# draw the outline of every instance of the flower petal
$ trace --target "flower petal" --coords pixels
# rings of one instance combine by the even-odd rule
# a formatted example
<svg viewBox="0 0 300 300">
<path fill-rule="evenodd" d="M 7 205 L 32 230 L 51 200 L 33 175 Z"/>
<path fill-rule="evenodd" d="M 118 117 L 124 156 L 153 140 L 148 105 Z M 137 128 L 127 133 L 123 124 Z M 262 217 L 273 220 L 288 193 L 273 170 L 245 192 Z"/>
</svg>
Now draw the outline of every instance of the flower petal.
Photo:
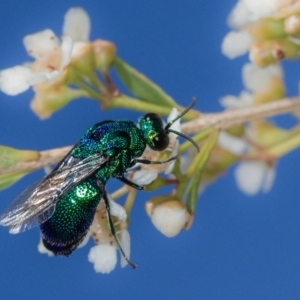
<svg viewBox="0 0 300 300">
<path fill-rule="evenodd" d="M 275 77 L 282 77 L 282 71 L 279 65 L 271 65 L 264 68 L 261 68 L 252 63 L 248 63 L 243 66 L 242 75 L 243 80 L 245 87 L 251 91 L 256 92 L 262 90 L 267 87 L 270 83 L 271 80 Z"/>
<path fill-rule="evenodd" d="M 275 180 L 276 172 L 275 168 L 269 167 L 266 170 L 265 174 L 265 178 L 263 183 L 262 190 L 265 193 L 269 192 L 271 189 Z"/>
<path fill-rule="evenodd" d="M 27 90 L 30 86 L 30 82 L 32 75 L 32 71 L 28 67 L 22 66 L 16 66 L 11 68 L 10 68 L 0 71 L 0 87 L 1 91 L 9 95 L 13 96 L 23 92 Z"/>
<path fill-rule="evenodd" d="M 108 194 L 109 201 L 110 207 L 110 211 L 111 215 L 116 217 L 120 220 L 122 221 L 126 221 L 127 217 L 127 215 L 126 211 L 123 206 L 120 205 L 113 200 L 112 199 Z"/>
<path fill-rule="evenodd" d="M 257 0 L 243 0 L 243 1 L 250 13 L 254 15 L 256 20 L 260 18 L 263 18 L 272 16 L 280 6 L 281 6 L 283 1 L 279 0 L 263 0 L 265 1 Z"/>
<path fill-rule="evenodd" d="M 42 241 L 42 239 L 40 239 L 38 246 L 38 251 L 42 254 L 46 254 L 50 257 L 53 257 L 54 255 L 53 253 L 46 248 L 45 247 Z"/>
<path fill-rule="evenodd" d="M 251 21 L 253 17 L 252 16 L 250 13 L 248 8 L 243 1 L 238 1 L 236 5 L 230 13 L 228 18 L 228 22 L 229 26 L 236 29 L 240 28 L 244 25 L 245 25 Z"/>
<path fill-rule="evenodd" d="M 236 168 L 234 174 L 238 187 L 246 194 L 251 196 L 256 194 L 260 191 L 262 187 L 264 182 L 266 169 L 266 165 L 264 163 L 258 162 L 241 162 Z"/>
<path fill-rule="evenodd" d="M 230 31 L 224 38 L 221 47 L 222 53 L 226 56 L 231 59 L 233 59 L 239 56 L 246 54 L 252 42 L 252 39 L 246 30 L 242 30 L 244 31 Z"/>
<path fill-rule="evenodd" d="M 173 237 L 177 235 L 184 227 L 187 222 L 188 214 L 185 207 L 181 202 L 176 200 L 172 201 L 169 201 L 161 204 L 154 207 L 151 217 L 151 220 L 154 226 L 163 234 L 168 237 Z"/>
<path fill-rule="evenodd" d="M 55 70 L 51 72 L 42 72 L 34 73 L 29 82 L 31 86 L 32 85 L 36 85 L 41 83 L 48 82 L 54 80 L 59 77 L 59 75 L 62 73 L 59 71 Z"/>
<path fill-rule="evenodd" d="M 37 59 L 38 59 L 55 50 L 58 50 L 60 46 L 59 47 L 59 42 L 53 31 L 49 29 L 46 29 L 46 30 L 29 35 L 25 36 L 23 39 L 23 43 L 25 47 L 28 54 L 33 57 Z"/>
<path fill-rule="evenodd" d="M 158 174 L 157 172 L 149 170 L 142 169 L 140 170 L 135 172 L 132 178 L 132 181 L 136 184 L 142 186 L 143 186 L 147 185 L 151 183 L 157 178 Z"/>
<path fill-rule="evenodd" d="M 97 273 L 101 273 L 106 274 L 110 273 L 115 267 L 117 262 L 117 258 L 116 249 L 115 247 L 107 244 L 100 244 L 91 248 L 88 257 L 89 262 L 93 263 L 94 264 L 94 268 Z"/>
<path fill-rule="evenodd" d="M 64 19 L 63 31 L 63 35 L 67 35 L 71 37 L 72 38 L 74 42 L 79 41 L 85 41 L 89 39 L 90 30 L 91 26 L 90 23 L 90 19 L 87 13 L 83 8 L 77 7 L 78 8 L 73 8 L 69 9 L 65 15 Z"/>
<path fill-rule="evenodd" d="M 179 115 L 179 113 L 177 109 L 175 108 L 173 108 L 168 117 L 167 120 L 168 123 L 172 121 L 178 117 Z M 171 125 L 171 127 L 173 130 L 181 132 L 180 119 L 179 119 Z"/>
<path fill-rule="evenodd" d="M 165 174 L 169 174 L 173 171 L 176 161 L 177 160 L 172 160 L 172 161 L 168 163 L 164 172 Z M 170 158 L 173 157 L 177 156 L 178 151 L 179 147 L 179 143 L 177 139 L 175 142 L 175 145 L 173 147 L 172 152 L 170 156 Z"/>
<path fill-rule="evenodd" d="M 218 142 L 219 145 L 223 148 L 236 155 L 243 155 L 248 149 L 248 145 L 243 139 L 233 136 L 229 134 L 225 131 L 221 131 L 219 135 Z"/>
<path fill-rule="evenodd" d="M 229 109 L 239 109 L 252 106 L 253 102 L 253 95 L 245 91 L 242 91 L 239 97 L 234 96 L 230 95 L 224 97 L 219 100 L 221 101 L 219 101 L 222 106 Z"/>
<path fill-rule="evenodd" d="M 81 248 L 87 245 L 88 242 L 90 238 L 90 234 L 88 233 L 84 238 L 77 248 Z"/>
<path fill-rule="evenodd" d="M 122 230 L 120 238 L 120 242 L 123 250 L 128 259 L 130 258 L 130 236 L 128 231 L 126 230 Z M 121 267 L 123 268 L 128 264 L 127 262 L 121 254 Z"/>
<path fill-rule="evenodd" d="M 62 39 L 61 47 L 62 55 L 61 64 L 60 68 L 62 69 L 70 63 L 71 59 L 71 57 L 73 49 L 73 40 L 68 36 L 63 36 Z"/>
</svg>

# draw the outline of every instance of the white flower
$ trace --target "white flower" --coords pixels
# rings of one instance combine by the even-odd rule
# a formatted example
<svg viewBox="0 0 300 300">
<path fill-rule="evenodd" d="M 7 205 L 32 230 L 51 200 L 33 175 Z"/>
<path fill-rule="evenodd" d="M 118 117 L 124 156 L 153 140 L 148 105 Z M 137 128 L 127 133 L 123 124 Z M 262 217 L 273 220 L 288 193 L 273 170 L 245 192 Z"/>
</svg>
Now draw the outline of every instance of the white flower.
<svg viewBox="0 0 300 300">
<path fill-rule="evenodd" d="M 53 257 L 54 256 L 53 252 L 49 251 L 44 245 L 42 241 L 42 239 L 40 239 L 38 246 L 38 251 L 42 254 L 46 254 L 50 257 Z"/>
<path fill-rule="evenodd" d="M 225 131 L 221 131 L 218 138 L 218 144 L 223 148 L 232 153 L 236 155 L 242 155 L 246 153 L 249 147 L 246 141 L 238 137 L 233 136 L 229 134 Z"/>
<path fill-rule="evenodd" d="M 230 109 L 239 109 L 249 107 L 253 105 L 253 95 L 245 91 L 242 91 L 238 97 L 231 95 L 226 96 L 220 99 L 220 104 L 224 107 Z"/>
<path fill-rule="evenodd" d="M 133 174 L 132 181 L 138 185 L 143 186 L 147 185 L 154 181 L 158 176 L 158 172 L 149 170 L 142 169 L 138 171 L 137 171 Z"/>
<path fill-rule="evenodd" d="M 259 191 L 263 191 L 265 193 L 269 192 L 272 187 L 276 174 L 275 169 L 262 162 L 252 162 L 241 162 L 236 168 L 234 174 L 238 187 L 246 194 L 250 196 L 257 194 Z"/>
<path fill-rule="evenodd" d="M 254 17 L 245 4 L 244 1 L 238 1 L 236 5 L 230 13 L 228 18 L 228 22 L 229 26 L 235 29 L 239 29 L 240 28 L 246 24 L 249 23 L 254 20 Z"/>
<path fill-rule="evenodd" d="M 27 90 L 30 86 L 46 82 L 50 82 L 58 78 L 62 73 L 64 68 L 70 61 L 72 45 L 72 40 L 68 37 L 64 37 L 61 45 L 58 44 L 57 39 L 51 30 L 47 29 L 48 30 L 31 35 L 26 36 L 24 39 L 24 44 L 27 51 L 30 55 L 36 58 L 36 60 L 31 66 L 17 66 L 0 71 L 0 89 L 8 95 L 16 95 Z M 19 87 L 15 87 L 16 83 Z"/>
<path fill-rule="evenodd" d="M 32 79 L 32 74 L 31 69 L 25 66 L 16 66 L 11 68 L 0 71 L 0 89 L 5 93 L 12 96 L 16 95 L 25 91 L 30 87 L 31 77 Z"/>
<path fill-rule="evenodd" d="M 95 271 L 101 273 L 110 273 L 115 268 L 117 261 L 117 247 L 113 244 L 100 242 L 99 244 L 91 248 L 88 257 L 89 262 L 93 263 Z M 125 254 L 129 259 L 130 255 L 130 236 L 128 230 L 122 230 L 120 234 L 120 243 Z M 122 255 L 121 258 L 121 268 L 125 267 L 128 264 Z"/>
<path fill-rule="evenodd" d="M 243 67 L 242 72 L 242 76 L 245 87 L 249 90 L 253 92 L 256 92 L 262 90 L 268 86 L 273 78 L 276 77 L 282 77 L 282 70 L 280 66 L 278 65 L 270 65 L 264 68 L 261 68 L 252 63 L 246 63 Z"/>
<path fill-rule="evenodd" d="M 278 10 L 286 6 L 293 4 L 296 1 L 292 0 L 267 0 L 261 1 L 263 0 L 242 0 L 249 11 L 254 17 L 257 20 L 261 18 L 263 18 L 275 16 Z"/>
<path fill-rule="evenodd" d="M 74 42 L 81 41 L 87 41 L 89 38 L 90 30 L 91 28 L 90 19 L 86 11 L 79 7 L 75 8 L 72 8 L 68 10 L 64 17 L 63 34 L 64 35 L 70 36 Z"/>
<path fill-rule="evenodd" d="M 156 229 L 166 236 L 169 237 L 173 237 L 177 235 L 183 229 L 190 219 L 190 215 L 187 211 L 185 205 L 181 202 L 177 200 L 170 200 L 157 205 L 153 204 L 151 201 L 147 202 L 145 208 L 147 213 L 151 219 L 152 222 Z"/>
<path fill-rule="evenodd" d="M 230 31 L 224 38 L 221 47 L 222 53 L 229 58 L 232 59 L 247 53 L 252 42 L 252 39 L 249 34 L 246 30 L 241 30 L 243 31 Z"/>
<path fill-rule="evenodd" d="M 59 79 L 63 76 L 65 69 L 71 61 L 71 57 L 73 46 L 73 38 L 76 43 L 80 37 L 85 40 L 88 36 L 90 28 L 88 16 L 84 10 L 78 8 L 76 9 L 71 9 L 66 13 L 64 28 L 64 35 L 61 43 L 52 30 L 48 29 L 23 37 L 23 43 L 28 54 L 35 59 L 35 63 L 17 66 L 0 71 L 0 90 L 9 95 L 16 95 L 25 91 L 31 86 L 43 83 L 48 83 L 50 84 Z"/>
<path fill-rule="evenodd" d="M 270 191 L 274 181 L 275 177 L 275 168 L 270 166 L 263 162 L 255 161 L 241 161 L 237 166 L 234 173 L 235 178 L 238 186 L 245 194 L 250 195 L 254 195 L 261 191 L 266 192 Z M 221 147 L 236 155 L 243 155 L 247 152 L 249 152 L 250 147 L 246 141 L 240 138 L 232 136 L 225 132 L 221 132 L 219 136 L 218 142 Z"/>
<path fill-rule="evenodd" d="M 92 224 L 89 231 L 90 236 L 93 238 L 97 245 L 91 248 L 88 258 L 89 261 L 94 264 L 95 271 L 102 273 L 110 273 L 115 268 L 117 261 L 117 251 L 118 249 L 110 229 L 107 218 L 107 214 L 104 201 L 100 201 Z M 127 258 L 130 258 L 130 237 L 129 233 L 126 229 L 127 225 L 126 221 L 127 217 L 125 209 L 120 205 L 115 202 L 108 195 L 111 211 L 111 215 L 117 219 L 114 223 L 115 228 L 117 230 L 117 235 L 122 248 Z M 127 265 L 127 261 L 121 256 L 121 267 L 125 267 Z"/>
<path fill-rule="evenodd" d="M 106 274 L 110 273 L 115 267 L 117 262 L 117 258 L 116 249 L 115 247 L 108 244 L 99 244 L 93 247 L 92 247 L 88 255 L 88 261 L 94 264 L 94 268 L 96 272 Z"/>
</svg>

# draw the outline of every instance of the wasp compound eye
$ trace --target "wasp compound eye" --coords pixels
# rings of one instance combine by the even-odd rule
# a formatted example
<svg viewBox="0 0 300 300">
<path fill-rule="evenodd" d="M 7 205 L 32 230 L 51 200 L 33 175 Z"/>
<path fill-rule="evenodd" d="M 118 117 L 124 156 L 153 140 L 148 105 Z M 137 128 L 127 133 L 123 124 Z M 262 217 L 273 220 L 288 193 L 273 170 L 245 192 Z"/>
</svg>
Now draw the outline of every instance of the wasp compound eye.
<svg viewBox="0 0 300 300">
<path fill-rule="evenodd" d="M 169 137 L 165 132 L 161 132 L 153 138 L 152 143 L 153 141 L 154 149 L 157 151 L 162 151 L 166 149 L 168 147 L 169 143 Z"/>
<path fill-rule="evenodd" d="M 157 126 L 161 126 L 161 127 L 163 126 L 163 122 L 162 120 L 157 114 L 153 113 L 149 113 L 144 116 L 144 117 L 147 122 L 151 122 L 155 124 Z"/>
</svg>

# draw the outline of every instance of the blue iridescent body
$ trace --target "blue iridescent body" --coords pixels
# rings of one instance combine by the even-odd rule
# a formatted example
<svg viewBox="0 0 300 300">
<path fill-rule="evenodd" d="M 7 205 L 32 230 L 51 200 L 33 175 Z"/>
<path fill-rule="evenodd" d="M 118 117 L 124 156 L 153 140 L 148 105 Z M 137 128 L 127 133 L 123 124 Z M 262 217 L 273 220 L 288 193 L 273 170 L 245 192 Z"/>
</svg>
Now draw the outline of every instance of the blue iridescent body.
<svg viewBox="0 0 300 300">
<path fill-rule="evenodd" d="M 93 220 L 97 206 L 102 199 L 104 200 L 111 232 L 123 256 L 131 266 L 135 267 L 126 256 L 118 240 L 110 212 L 110 206 L 105 187 L 108 180 L 113 177 L 128 185 L 139 190 L 144 188 L 127 179 L 124 174 L 137 163 L 148 164 L 162 164 L 177 158 L 173 157 L 165 161 L 152 161 L 140 159 L 147 145 L 155 151 L 161 151 L 166 149 L 169 143 L 169 133 L 171 132 L 190 140 L 198 150 L 197 144 L 189 137 L 170 128 L 172 124 L 188 111 L 194 105 L 195 100 L 188 108 L 165 126 L 162 120 L 157 114 L 149 113 L 142 117 L 137 125 L 131 121 L 113 121 L 109 120 L 98 123 L 88 129 L 73 148 L 62 160 L 51 173 L 39 182 L 31 186 L 16 198 L 0 218 L 0 225 L 8 226 L 10 233 L 18 233 L 39 225 L 42 233 L 42 240 L 46 248 L 56 255 L 70 255 L 77 247 L 85 237 Z"/>
</svg>

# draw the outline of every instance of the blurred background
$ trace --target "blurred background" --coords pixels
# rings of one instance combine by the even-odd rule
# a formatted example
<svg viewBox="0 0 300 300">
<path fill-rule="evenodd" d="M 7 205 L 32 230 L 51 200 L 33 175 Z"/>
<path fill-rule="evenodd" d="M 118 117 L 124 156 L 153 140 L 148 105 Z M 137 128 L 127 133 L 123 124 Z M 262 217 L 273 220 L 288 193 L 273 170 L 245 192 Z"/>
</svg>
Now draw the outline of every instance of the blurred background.
<svg viewBox="0 0 300 300">
<path fill-rule="evenodd" d="M 0 299 L 7 299 L 188 299 L 300 299 L 300 149 L 278 161 L 275 184 L 270 193 L 257 195 L 253 197 L 246 196 L 237 188 L 231 169 L 202 194 L 192 228 L 171 239 L 166 238 L 153 227 L 144 210 L 144 202 L 154 197 L 155 193 L 139 192 L 133 210 L 129 229 L 132 241 L 131 260 L 139 265 L 136 271 L 118 266 L 110 275 L 96 274 L 87 257 L 92 241 L 85 247 L 77 250 L 69 258 L 61 257 L 51 258 L 38 253 L 39 229 L 34 229 L 19 235 L 9 235 L 7 228 L 0 228 L 1 245 L 0 250 Z M 23 48 L 22 39 L 25 35 L 50 28 L 60 37 L 65 12 L 71 7 L 81 6 L 89 13 L 92 25 L 91 40 L 99 38 L 112 41 L 116 44 L 119 56 L 153 80 L 183 106 L 189 104 L 193 96 L 197 97 L 197 108 L 205 112 L 217 112 L 222 110 L 218 99 L 228 94 L 238 95 L 243 87 L 241 79 L 241 67 L 247 60 L 247 56 L 231 61 L 221 54 L 220 47 L 223 37 L 229 31 L 225 21 L 236 1 L 207 1 L 197 0 L 179 1 L 103 0 L 27 1 L 5 0 L 0 2 L 0 70 L 31 60 Z M 0 93 L 0 144 L 20 149 L 45 150 L 74 144 L 84 131 L 96 122 L 107 119 L 126 119 L 137 120 L 141 114 L 122 110 L 103 112 L 95 101 L 76 100 L 47 120 L 41 121 L 30 110 L 29 103 L 34 94 L 31 90 L 14 97 Z M 4 210 L 12 200 L 28 186 L 42 177 L 44 173 L 40 171 L 27 176 L 12 187 L 0 193 L 0 211 Z M 298 95 L 299 64 L 288 62 L 285 66 L 288 95 Z M 287 128 L 292 124 L 289 118 L 280 116 L 276 121 Z M 114 191 L 120 184 L 112 178 L 107 186 L 108 192 Z"/>
</svg>

